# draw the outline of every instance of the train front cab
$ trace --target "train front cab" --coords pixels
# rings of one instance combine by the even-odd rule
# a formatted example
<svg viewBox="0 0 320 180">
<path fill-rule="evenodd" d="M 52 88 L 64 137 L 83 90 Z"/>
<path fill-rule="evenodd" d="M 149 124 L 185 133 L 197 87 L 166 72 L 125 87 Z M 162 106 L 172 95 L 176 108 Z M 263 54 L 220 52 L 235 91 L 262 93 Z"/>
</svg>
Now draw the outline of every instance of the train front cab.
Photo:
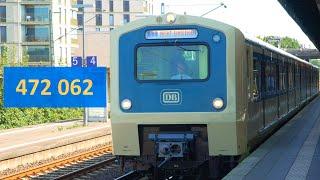
<svg viewBox="0 0 320 180">
<path fill-rule="evenodd" d="M 213 20 L 189 16 L 176 16 L 173 22 L 168 19 L 168 15 L 156 17 L 151 17 L 141 20 L 135 21 L 112 32 L 111 37 L 111 44 L 114 49 L 111 53 L 111 120 L 113 144 L 113 154 L 123 157 L 147 157 L 148 161 L 161 160 L 172 158 L 185 158 L 189 160 L 201 162 L 212 157 L 223 156 L 233 157 L 244 154 L 246 150 L 245 110 L 247 109 L 247 82 L 244 77 L 246 72 L 244 37 L 240 31 L 233 27 Z M 172 61 L 184 57 L 184 68 L 194 68 L 189 78 L 176 77 L 173 73 L 169 73 L 172 69 L 171 65 L 176 63 Z M 172 145 L 177 143 L 180 148 L 176 154 Z M 217 106 L 213 106 L 218 99 Z"/>
</svg>

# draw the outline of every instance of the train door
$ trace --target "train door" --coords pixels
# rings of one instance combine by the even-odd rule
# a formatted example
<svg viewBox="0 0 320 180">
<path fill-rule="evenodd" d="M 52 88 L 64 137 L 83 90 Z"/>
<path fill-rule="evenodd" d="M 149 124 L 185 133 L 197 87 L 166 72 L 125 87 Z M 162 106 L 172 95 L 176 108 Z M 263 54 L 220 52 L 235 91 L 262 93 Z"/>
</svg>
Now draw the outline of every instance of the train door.
<svg viewBox="0 0 320 180">
<path fill-rule="evenodd" d="M 297 71 L 296 67 L 296 63 L 294 61 L 292 65 L 293 67 L 293 80 L 294 84 L 293 89 L 294 87 L 293 94 L 294 98 L 293 96 L 294 100 L 293 101 L 293 106 L 296 107 L 297 106 L 296 97 L 296 82 L 297 84 L 296 77 L 296 69 Z"/>
<path fill-rule="evenodd" d="M 278 105 L 277 88 L 278 90 L 277 83 L 277 75 L 276 71 L 277 67 L 276 60 L 274 56 L 274 53 L 266 49 L 264 49 L 264 63 L 265 61 L 264 72 L 265 88 L 263 102 L 264 100 L 264 105 L 265 125 L 267 126 L 271 124 L 277 117 Z"/>
<path fill-rule="evenodd" d="M 289 58 L 288 69 L 288 92 L 289 100 L 288 98 L 289 111 L 291 111 L 295 108 L 294 99 L 295 95 L 294 97 L 294 60 L 290 59 Z"/>
<path fill-rule="evenodd" d="M 300 84 L 301 86 L 300 81 L 300 66 L 298 62 L 296 62 L 295 67 L 295 92 L 296 96 L 295 94 L 296 100 L 296 106 L 299 106 L 301 101 L 300 96 Z"/>
<path fill-rule="evenodd" d="M 277 109 L 276 116 L 278 120 L 280 116 L 280 97 L 282 94 L 282 92 L 280 92 L 280 87 L 279 89 L 280 81 L 280 72 L 282 68 L 281 69 L 282 65 L 282 61 L 280 59 L 280 55 L 278 54 L 274 54 L 274 57 L 276 65 L 276 81 L 277 93 L 280 93 L 281 95 L 276 97 L 277 101 Z"/>
<path fill-rule="evenodd" d="M 251 130 L 248 134 L 248 138 L 253 137 L 258 133 L 258 130 L 262 130 L 265 126 L 264 121 L 263 101 L 262 94 L 263 90 L 262 89 L 263 59 L 263 51 L 260 47 L 256 46 L 250 46 L 249 48 L 249 52 L 250 56 L 249 56 L 248 60 L 250 83 L 250 93 L 249 98 L 250 96 L 249 103 L 249 115 L 250 119 L 248 127 L 248 129 L 252 129 Z M 252 131 L 254 128 L 257 131 Z"/>
<path fill-rule="evenodd" d="M 279 55 L 279 90 L 280 94 L 279 99 L 279 117 L 282 117 L 287 114 L 288 110 L 288 101 L 287 84 L 287 63 L 285 57 L 281 55 Z"/>
</svg>

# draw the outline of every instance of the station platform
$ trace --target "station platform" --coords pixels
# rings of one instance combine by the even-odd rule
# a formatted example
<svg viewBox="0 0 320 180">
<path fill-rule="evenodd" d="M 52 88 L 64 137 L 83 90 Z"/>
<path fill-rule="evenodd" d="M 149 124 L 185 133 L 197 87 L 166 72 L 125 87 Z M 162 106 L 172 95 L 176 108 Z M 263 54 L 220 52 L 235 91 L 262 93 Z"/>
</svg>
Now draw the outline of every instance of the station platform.
<svg viewBox="0 0 320 180">
<path fill-rule="evenodd" d="M 230 179 L 234 180 L 242 179 L 249 180 L 266 179 L 279 180 L 283 179 L 288 180 L 302 180 L 306 179 L 311 180 L 316 180 L 320 179 L 320 143 L 319 139 L 320 133 L 320 97 L 318 96 L 287 123 L 245 159 L 223 179 Z"/>
<path fill-rule="evenodd" d="M 82 126 L 82 120 L 72 121 L 54 123 L 13 129 L 2 131 L 0 131 L 0 171 L 10 168 L 14 168 L 15 165 L 22 165 L 28 163 L 32 163 L 50 158 L 54 158 L 59 156 L 95 146 L 107 143 L 111 143 L 111 135 L 110 123 L 106 122 L 91 122 L 85 127 Z"/>
</svg>

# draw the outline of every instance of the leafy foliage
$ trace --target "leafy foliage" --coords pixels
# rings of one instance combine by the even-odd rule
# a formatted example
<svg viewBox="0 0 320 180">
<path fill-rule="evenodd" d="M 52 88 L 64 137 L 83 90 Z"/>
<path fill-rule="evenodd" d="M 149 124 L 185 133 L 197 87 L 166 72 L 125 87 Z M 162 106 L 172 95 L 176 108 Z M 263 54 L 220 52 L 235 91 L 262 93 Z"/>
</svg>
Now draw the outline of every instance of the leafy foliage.
<svg viewBox="0 0 320 180">
<path fill-rule="evenodd" d="M 310 63 L 320 68 L 320 59 L 312 59 L 311 58 Z"/>
<path fill-rule="evenodd" d="M 16 60 L 15 55 L 15 48 L 3 47 L 0 56 L 0 116 L 0 129 L 5 129 L 37 124 L 52 122 L 60 121 L 61 120 L 81 118 L 83 114 L 82 109 L 78 108 L 60 108 L 56 109 L 50 108 L 4 108 L 3 105 L 3 66 L 26 66 L 28 58 L 27 55 L 23 55 L 22 60 Z"/>
<path fill-rule="evenodd" d="M 263 37 L 261 36 L 256 37 L 276 47 L 284 49 L 299 49 L 301 46 L 297 39 L 291 38 L 286 36 L 286 37 L 268 36 Z"/>
</svg>

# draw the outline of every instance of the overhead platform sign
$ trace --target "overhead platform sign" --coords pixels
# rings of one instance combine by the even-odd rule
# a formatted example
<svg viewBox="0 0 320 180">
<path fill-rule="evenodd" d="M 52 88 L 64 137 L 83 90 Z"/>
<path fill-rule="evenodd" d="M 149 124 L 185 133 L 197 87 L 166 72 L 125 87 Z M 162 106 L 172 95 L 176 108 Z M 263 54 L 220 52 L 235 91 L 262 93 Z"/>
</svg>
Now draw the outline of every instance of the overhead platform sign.
<svg viewBox="0 0 320 180">
<path fill-rule="evenodd" d="M 16 107 L 20 108 L 27 107 L 51 107 L 55 108 L 64 107 L 106 107 L 107 97 L 106 93 L 107 85 L 106 81 L 107 71 L 105 67 L 90 68 L 72 67 L 74 68 L 66 67 L 4 67 L 4 107 Z"/>
</svg>

